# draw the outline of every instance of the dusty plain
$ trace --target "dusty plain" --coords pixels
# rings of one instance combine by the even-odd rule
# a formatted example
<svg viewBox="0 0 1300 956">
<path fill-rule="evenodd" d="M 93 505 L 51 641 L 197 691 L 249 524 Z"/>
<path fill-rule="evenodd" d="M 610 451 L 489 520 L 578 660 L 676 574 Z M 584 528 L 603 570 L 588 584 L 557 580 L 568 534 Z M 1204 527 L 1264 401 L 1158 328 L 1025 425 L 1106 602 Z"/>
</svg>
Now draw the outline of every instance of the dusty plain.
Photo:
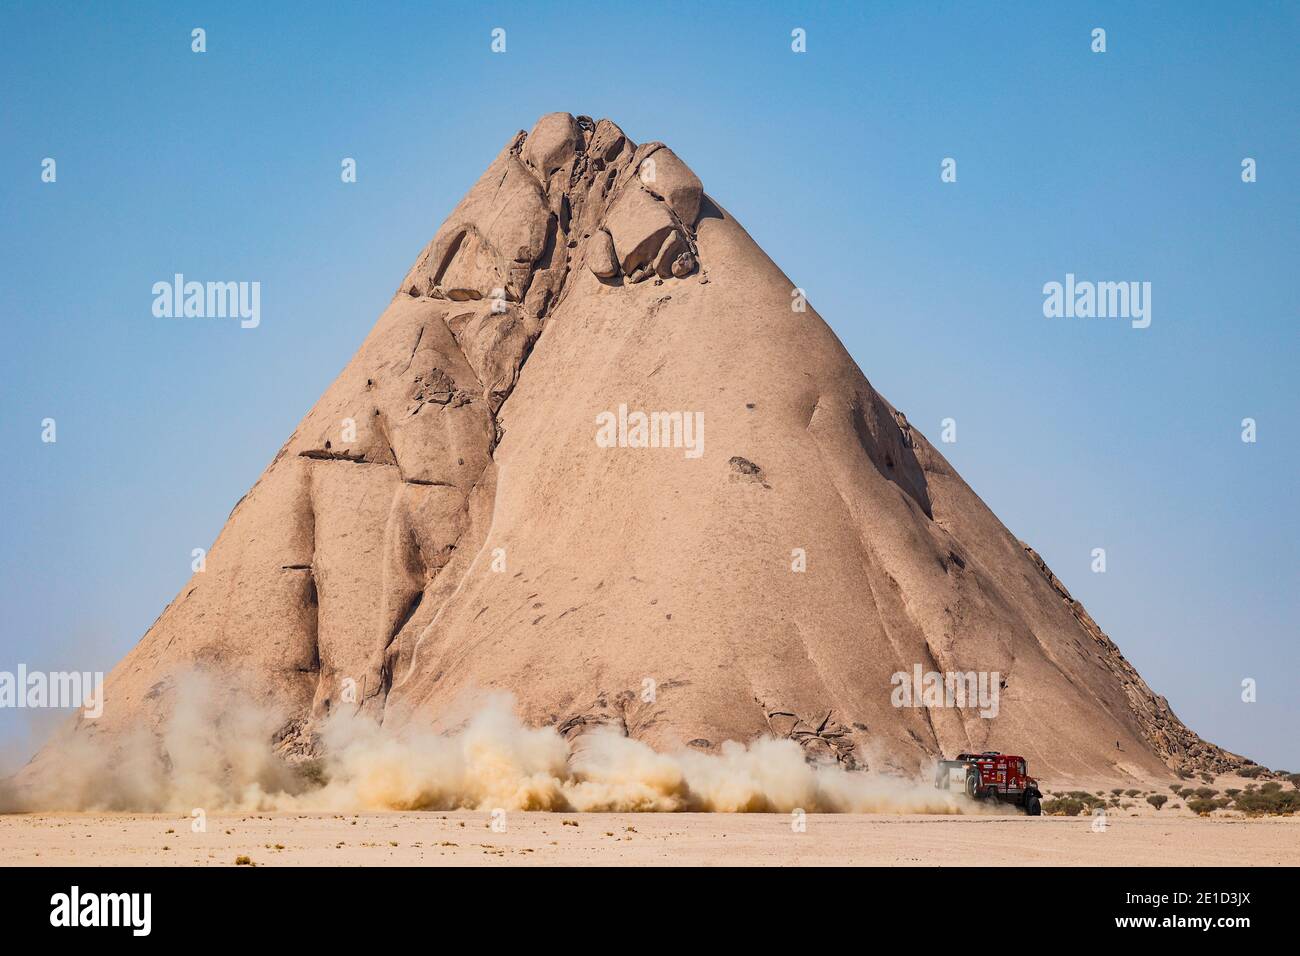
<svg viewBox="0 0 1300 956">
<path fill-rule="evenodd" d="M 462 811 L 352 814 L 211 814 L 204 833 L 192 833 L 190 817 L 171 814 L 15 814 L 0 816 L 0 866 L 354 866 L 683 865 L 1064 866 L 1259 866 L 1300 865 L 1300 818 L 1197 817 L 1179 813 L 1110 814 L 1103 830 L 1089 817 L 950 816 L 813 814 L 799 833 L 787 814 L 642 814 L 508 813 L 504 830 L 494 831 L 488 813 Z"/>
</svg>

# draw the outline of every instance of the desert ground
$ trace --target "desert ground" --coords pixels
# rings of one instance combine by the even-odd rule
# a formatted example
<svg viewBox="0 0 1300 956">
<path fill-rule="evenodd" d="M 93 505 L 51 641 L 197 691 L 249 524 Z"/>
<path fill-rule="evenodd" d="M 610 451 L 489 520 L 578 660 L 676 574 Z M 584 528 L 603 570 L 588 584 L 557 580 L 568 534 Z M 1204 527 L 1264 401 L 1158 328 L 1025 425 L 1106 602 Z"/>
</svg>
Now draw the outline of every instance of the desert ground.
<svg viewBox="0 0 1300 956">
<path fill-rule="evenodd" d="M 7 865 L 349 866 L 388 865 L 864 865 L 903 866 L 1023 865 L 1027 866 L 1300 865 L 1300 818 L 1201 818 L 1176 814 L 1111 815 L 1102 830 L 1088 817 L 948 816 L 817 814 L 806 816 L 804 831 L 795 831 L 787 814 L 642 814 L 508 813 L 502 830 L 494 830 L 488 813 L 461 811 L 351 814 L 210 814 L 205 832 L 192 832 L 190 817 L 170 814 L 17 814 L 0 816 L 0 863 Z"/>
</svg>

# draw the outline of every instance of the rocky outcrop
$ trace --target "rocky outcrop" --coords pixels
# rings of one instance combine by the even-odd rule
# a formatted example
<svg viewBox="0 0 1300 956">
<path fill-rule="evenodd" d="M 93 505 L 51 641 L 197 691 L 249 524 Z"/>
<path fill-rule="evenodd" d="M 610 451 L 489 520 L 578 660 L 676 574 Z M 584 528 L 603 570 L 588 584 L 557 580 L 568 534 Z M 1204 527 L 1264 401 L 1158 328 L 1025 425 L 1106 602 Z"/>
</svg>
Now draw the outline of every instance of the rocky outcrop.
<svg viewBox="0 0 1300 956">
<path fill-rule="evenodd" d="M 697 260 L 693 237 L 702 197 L 701 181 L 668 149 L 657 143 L 637 148 L 614 123 L 556 113 L 542 117 L 529 135 L 517 135 L 457 207 L 403 281 L 402 288 L 413 297 L 492 300 L 502 315 L 509 303 L 523 303 L 526 314 L 542 319 L 559 298 L 567 276 L 578 260 L 585 259 L 594 275 L 611 280 L 620 272 L 634 283 L 655 274 L 662 279 L 689 276 Z"/>
</svg>

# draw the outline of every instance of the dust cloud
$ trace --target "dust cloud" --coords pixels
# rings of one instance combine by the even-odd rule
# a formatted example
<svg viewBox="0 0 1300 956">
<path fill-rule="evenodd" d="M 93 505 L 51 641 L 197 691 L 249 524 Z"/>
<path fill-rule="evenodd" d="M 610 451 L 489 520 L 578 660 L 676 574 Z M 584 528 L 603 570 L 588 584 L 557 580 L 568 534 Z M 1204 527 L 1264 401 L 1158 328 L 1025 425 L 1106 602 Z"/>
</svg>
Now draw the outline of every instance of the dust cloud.
<svg viewBox="0 0 1300 956">
<path fill-rule="evenodd" d="M 988 812 L 960 795 L 940 791 L 920 781 L 808 763 L 794 741 L 761 738 L 746 745 L 728 741 L 715 754 L 692 751 L 662 753 L 612 730 L 596 729 L 569 742 L 552 728 L 529 728 L 516 717 L 510 695 L 490 695 L 457 732 L 393 735 L 366 717 L 336 714 L 323 723 L 319 749 L 323 756 L 308 762 L 287 763 L 271 746 L 276 717 L 242 705 L 234 708 L 202 675 L 190 674 L 180 680 L 173 713 L 157 733 L 142 731 L 107 750 L 86 734 L 71 734 L 50 746 L 27 780 L 0 795 L 6 809 L 152 812 L 231 811 L 355 812 L 393 810 L 504 810 L 647 812 L 697 812 L 968 813 Z"/>
</svg>

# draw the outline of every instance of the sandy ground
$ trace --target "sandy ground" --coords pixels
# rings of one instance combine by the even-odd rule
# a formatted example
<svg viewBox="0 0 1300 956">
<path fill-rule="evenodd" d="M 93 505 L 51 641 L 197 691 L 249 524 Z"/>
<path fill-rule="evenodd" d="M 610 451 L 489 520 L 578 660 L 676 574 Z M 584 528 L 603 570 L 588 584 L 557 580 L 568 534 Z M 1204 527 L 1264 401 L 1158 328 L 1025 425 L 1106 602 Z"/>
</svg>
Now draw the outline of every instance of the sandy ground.
<svg viewBox="0 0 1300 956">
<path fill-rule="evenodd" d="M 509 813 L 503 831 L 493 831 L 488 814 L 475 812 L 429 813 L 209 815 L 206 832 L 192 833 L 190 818 L 172 815 L 28 814 L 0 816 L 0 863 L 7 865 L 234 865 L 242 855 L 258 866 L 327 865 L 978 865 L 1300 865 L 1300 818 L 1111 817 L 1101 833 L 1088 818 L 960 817 L 861 815 L 808 815 L 804 832 L 792 830 L 791 817 L 781 814 L 593 814 Z"/>
</svg>

